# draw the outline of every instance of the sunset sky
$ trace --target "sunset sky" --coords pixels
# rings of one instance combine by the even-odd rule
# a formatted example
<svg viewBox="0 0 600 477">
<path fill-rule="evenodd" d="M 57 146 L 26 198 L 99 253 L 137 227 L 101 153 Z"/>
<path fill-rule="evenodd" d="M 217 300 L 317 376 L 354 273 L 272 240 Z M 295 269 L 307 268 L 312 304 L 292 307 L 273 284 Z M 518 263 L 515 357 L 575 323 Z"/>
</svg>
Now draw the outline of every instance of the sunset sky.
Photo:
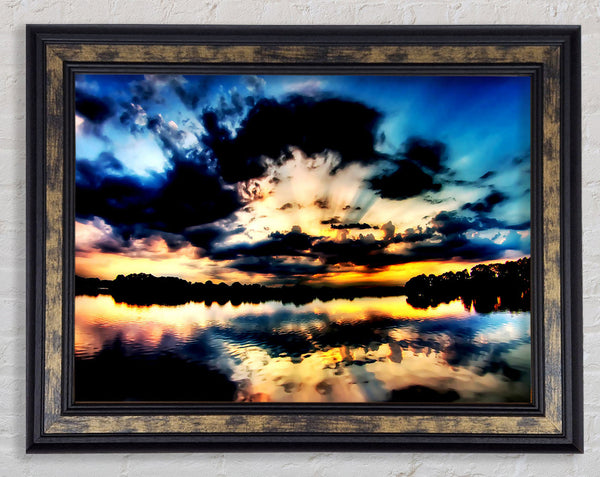
<svg viewBox="0 0 600 477">
<path fill-rule="evenodd" d="M 178 276 L 191 281 L 258 283 L 273 285 L 300 283 L 320 285 L 402 284 L 414 275 L 470 268 L 475 264 L 519 258 L 530 254 L 530 85 L 528 77 L 321 76 L 95 75 L 76 75 L 76 275 L 112 279 L 117 275 L 143 272 L 161 276 Z"/>
</svg>

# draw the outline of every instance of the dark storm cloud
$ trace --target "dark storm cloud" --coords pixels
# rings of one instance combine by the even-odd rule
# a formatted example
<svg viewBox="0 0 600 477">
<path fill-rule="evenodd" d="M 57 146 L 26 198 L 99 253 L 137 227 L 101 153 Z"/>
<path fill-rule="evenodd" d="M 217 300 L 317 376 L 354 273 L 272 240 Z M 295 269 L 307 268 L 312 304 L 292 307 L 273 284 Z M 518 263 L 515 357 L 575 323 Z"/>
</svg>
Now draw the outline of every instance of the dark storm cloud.
<svg viewBox="0 0 600 477">
<path fill-rule="evenodd" d="M 152 204 L 150 216 L 154 218 L 154 223 L 170 231 L 178 231 L 191 225 L 207 223 L 226 217 L 240 207 L 237 195 L 233 190 L 223 188 L 218 178 L 207 173 L 204 167 L 191 162 L 177 162 L 172 169 L 167 172 L 166 180 L 159 191 L 159 200 Z"/>
<path fill-rule="evenodd" d="M 229 183 L 233 183 L 261 176 L 266 172 L 266 168 L 263 162 L 260 154 L 254 155 L 249 151 L 250 155 L 246 154 L 243 150 L 238 150 L 235 140 L 231 138 L 229 130 L 225 127 L 221 126 L 218 115 L 213 111 L 207 111 L 202 114 L 201 121 L 207 133 L 201 138 L 205 146 L 211 150 L 218 163 L 222 177 Z"/>
<path fill-rule="evenodd" d="M 137 177 L 125 176 L 104 176 L 96 173 L 88 161 L 78 160 L 76 170 L 77 178 L 85 178 L 78 181 L 76 189 L 76 203 L 77 217 L 90 219 L 96 216 L 103 218 L 111 225 L 121 225 L 134 224 L 136 215 L 141 213 L 145 207 L 155 199 L 156 190 L 145 186 Z"/>
<path fill-rule="evenodd" d="M 424 260 L 442 260 L 455 258 L 488 260 L 501 257 L 508 248 L 520 245 L 515 241 L 521 237 L 513 238 L 510 243 L 498 244 L 488 239 L 469 240 L 464 234 L 455 234 L 450 236 L 443 236 L 437 235 L 435 242 L 424 241 L 416 243 L 402 253 L 390 253 L 385 250 L 390 245 L 390 241 L 382 241 L 348 240 L 340 242 L 325 240 L 316 242 L 312 250 L 325 264 L 348 264 L 358 266 L 364 266 L 370 269 L 376 269 L 389 266 Z M 394 243 L 400 241 L 395 239 Z"/>
<path fill-rule="evenodd" d="M 326 266 L 322 265 L 318 265 L 297 263 L 289 263 L 284 261 L 284 259 L 265 256 L 259 257 L 246 257 L 237 260 L 228 266 L 244 272 L 263 274 L 271 274 L 280 277 L 304 277 L 313 275 L 318 273 L 322 273 L 326 271 Z"/>
<path fill-rule="evenodd" d="M 246 257 L 290 256 L 308 256 L 311 248 L 314 241 L 319 239 L 319 237 L 313 237 L 302 232 L 299 227 L 294 227 L 291 232 L 285 233 L 276 232 L 271 233 L 268 239 L 251 244 L 241 244 L 226 248 L 216 249 L 211 252 L 211 258 L 218 260 L 231 260 Z"/>
<path fill-rule="evenodd" d="M 161 231 L 157 233 L 153 231 L 149 231 L 154 235 L 155 234 L 162 238 L 165 242 L 170 251 L 176 251 L 184 247 L 188 244 L 188 241 L 180 234 Z M 145 239 L 147 244 L 151 244 L 154 238 L 152 235 Z"/>
<path fill-rule="evenodd" d="M 157 176 L 145 182 L 138 177 L 113 175 L 108 174 L 110 167 L 94 168 L 90 161 L 77 160 L 77 168 L 76 209 L 78 218 L 90 219 L 96 216 L 102 218 L 120 232 L 123 238 L 144 238 L 158 231 L 172 248 L 183 246 L 173 237 L 184 233 L 186 228 L 200 224 L 205 224 L 226 217 L 241 206 L 236 192 L 224 187 L 218 178 L 210 174 L 203 165 L 189 161 L 176 161 L 164 176 Z M 118 171 L 118 161 L 113 158 L 104 158 Z"/>
<path fill-rule="evenodd" d="M 340 241 L 324 240 L 316 240 L 310 251 L 325 263 L 330 264 L 346 263 L 374 269 L 416 261 L 429 260 L 443 260 L 457 258 L 472 260 L 490 260 L 502 257 L 505 251 L 510 249 L 521 250 L 528 254 L 527 245 L 515 230 L 528 230 L 530 223 L 514 224 L 507 224 L 492 218 L 482 216 L 474 218 L 465 217 L 454 211 L 444 211 L 434 216 L 427 227 L 410 228 L 401 233 L 396 234 L 393 225 L 389 222 L 380 228 L 386 232 L 383 240 L 376 240 L 371 236 Z M 468 236 L 467 232 L 487 230 L 493 227 L 510 231 L 502 243 L 498 243 L 486 238 Z M 387 249 L 391 243 L 405 243 L 408 247 L 400 253 L 390 253 Z"/>
<path fill-rule="evenodd" d="M 115 106 L 113 101 L 108 98 L 100 98 L 78 90 L 76 94 L 75 108 L 77 113 L 84 117 L 88 120 L 95 124 L 101 124 L 109 118 L 115 113 Z"/>
<path fill-rule="evenodd" d="M 477 230 L 481 230 L 482 228 L 481 224 L 476 220 L 460 215 L 455 211 L 443 211 L 439 213 L 431 220 L 432 228 L 436 231 L 443 235 L 448 235 L 461 234 L 471 229 Z"/>
<path fill-rule="evenodd" d="M 321 223 L 323 225 L 327 225 L 340 224 L 341 222 L 339 216 L 336 216 L 326 220 L 322 220 Z"/>
<path fill-rule="evenodd" d="M 479 213 L 476 217 L 467 217 L 462 215 L 456 211 L 442 211 L 435 216 L 431 221 L 432 229 L 444 235 L 450 235 L 463 233 L 469 230 L 480 231 L 495 228 L 513 230 L 527 230 L 530 226 L 530 221 L 515 224 L 511 224 Z"/>
<path fill-rule="evenodd" d="M 133 103 L 125 103 L 121 105 L 123 110 L 119 118 L 121 124 L 128 126 L 131 133 L 136 135 L 144 131 L 148 123 L 148 117 L 146 112 L 141 105 Z"/>
<path fill-rule="evenodd" d="M 530 161 L 530 155 L 528 154 L 525 154 L 514 157 L 511 162 L 515 165 L 520 165 Z"/>
<path fill-rule="evenodd" d="M 429 260 L 433 259 L 442 260 L 455 258 L 488 260 L 500 258 L 508 249 L 521 250 L 528 254 L 528 247 L 516 230 L 529 230 L 529 222 L 514 224 L 509 224 L 481 214 L 476 217 L 466 217 L 455 211 L 442 211 L 432 218 L 427 227 L 410 228 L 394 236 L 393 242 L 411 244 L 404 254 L 412 261 Z M 467 232 L 475 232 L 487 230 L 496 228 L 510 231 L 502 243 L 498 243 L 494 241 L 501 236 L 497 233 L 493 240 L 475 236 L 468 236 Z M 394 258 L 388 257 L 387 260 L 391 262 Z"/>
<path fill-rule="evenodd" d="M 358 230 L 367 229 L 379 229 L 379 227 L 364 223 L 352 223 L 348 224 L 331 224 L 331 228 L 334 229 L 360 229 Z M 320 223 L 324 223 L 323 221 Z"/>
<path fill-rule="evenodd" d="M 159 140 L 161 148 L 164 150 L 166 157 L 178 160 L 182 152 L 184 139 L 186 135 L 184 131 L 165 121 L 161 114 L 148 119 L 147 128 L 154 133 Z"/>
<path fill-rule="evenodd" d="M 92 188 L 99 187 L 104 177 L 99 171 L 103 171 L 104 174 L 113 175 L 122 175 L 125 171 L 124 165 L 110 153 L 106 152 L 102 152 L 94 162 L 86 159 L 78 159 L 76 169 L 76 180 L 77 186 Z"/>
<path fill-rule="evenodd" d="M 372 262 L 374 256 L 378 251 L 382 251 L 387 245 L 387 243 L 373 239 L 358 238 L 360 239 L 347 239 L 342 241 L 322 240 L 315 243 L 312 250 L 324 263 L 330 264 L 348 263 L 358 265 L 364 265 Z"/>
<path fill-rule="evenodd" d="M 435 230 L 430 227 L 426 227 L 424 230 L 421 226 L 414 228 L 407 228 L 404 232 L 399 234 L 394 237 L 394 242 L 402 242 L 411 243 L 422 242 L 429 239 L 433 238 Z"/>
<path fill-rule="evenodd" d="M 314 201 L 314 205 L 319 208 L 321 209 L 325 209 L 329 208 L 329 204 L 327 199 L 318 199 Z"/>
<path fill-rule="evenodd" d="M 386 240 L 368 240 L 360 239 L 348 239 L 340 242 L 328 240 L 316 242 L 312 250 L 319 258 L 323 262 L 329 265 L 342 264 L 361 266 L 374 270 L 393 265 L 397 265 L 421 260 L 446 258 L 453 256 L 460 256 L 460 253 L 444 250 L 437 245 L 414 247 L 402 253 L 389 253 L 386 249 L 393 242 Z M 449 240 L 445 246 L 465 246 L 465 240 L 453 243 Z"/>
<path fill-rule="evenodd" d="M 483 212 L 488 213 L 492 211 L 495 206 L 507 200 L 509 198 L 504 194 L 497 191 L 493 191 L 481 200 L 474 203 L 467 203 L 462 206 L 462 210 L 470 210 L 476 212 Z"/>
<path fill-rule="evenodd" d="M 210 82 L 208 77 L 204 76 L 196 76 L 193 81 L 187 81 L 182 78 L 173 78 L 170 83 L 173 88 L 173 90 L 183 104 L 190 110 L 195 110 L 202 100 L 206 99 Z"/>
<path fill-rule="evenodd" d="M 487 172 L 483 174 L 480 178 L 480 179 L 484 180 L 495 176 L 496 174 L 497 176 L 497 171 L 487 171 Z"/>
<path fill-rule="evenodd" d="M 376 177 L 370 181 L 373 189 L 383 198 L 398 200 L 405 199 L 416 196 L 425 191 L 439 191 L 442 187 L 441 183 L 435 182 L 433 176 L 424 171 L 417 165 L 409 161 L 399 161 L 397 170 L 390 174 Z"/>
<path fill-rule="evenodd" d="M 438 141 L 428 141 L 422 138 L 414 137 L 410 137 L 406 143 L 404 157 L 408 160 L 435 173 L 440 172 L 443 167 L 443 163 L 446 159 L 446 145 Z"/>
<path fill-rule="evenodd" d="M 90 219 L 96 216 L 103 218 L 126 243 L 131 238 L 142 238 L 158 235 L 164 239 L 171 250 L 175 250 L 189 243 L 202 248 L 211 247 L 214 241 L 224 238 L 227 232 L 216 226 L 210 230 L 197 227 L 226 217 L 243 205 L 237 188 L 225 185 L 217 173 L 214 158 L 192 142 L 194 137 L 160 115 L 148 116 L 143 104 L 164 102 L 163 89 L 168 86 L 188 108 L 193 109 L 206 94 L 207 82 L 188 82 L 182 77 L 152 75 L 131 83 L 132 101 L 121 105 L 120 122 L 136 134 L 146 131 L 155 136 L 168 162 L 165 172 L 142 179 L 125 170 L 121 162 L 108 153 L 102 153 L 95 161 L 77 158 L 76 175 L 77 179 L 76 206 L 77 218 Z M 91 121 L 83 126 L 96 127 L 95 133 L 101 137 L 100 123 L 113 115 L 113 105 L 78 91 L 77 96 L 78 112 Z M 243 98 L 233 90 L 231 96 L 236 111 L 240 112 L 243 105 Z M 118 250 L 118 243 L 112 241 L 110 248 L 98 243 L 101 250 L 112 252 Z"/>
<path fill-rule="evenodd" d="M 282 157 L 290 157 L 290 147 L 298 147 L 309 156 L 329 150 L 338 152 L 341 157 L 341 166 L 354 161 L 367 162 L 380 155 L 374 150 L 376 129 L 381 118 L 381 114 L 361 103 L 339 99 L 328 99 L 318 100 L 298 96 L 294 96 L 281 102 L 271 99 L 260 99 L 249 112 L 234 136 L 221 124 L 217 112 L 209 110 L 205 111 L 200 118 L 207 132 L 202 138 L 203 142 L 212 152 L 219 162 L 222 177 L 228 182 L 236 182 L 262 176 L 267 171 L 263 161 L 264 156 L 276 159 Z"/>
<path fill-rule="evenodd" d="M 352 266 L 363 266 L 373 271 L 389 266 L 424 260 L 444 260 L 448 259 L 487 260 L 501 258 L 507 249 L 521 250 L 528 253 L 526 244 L 514 229 L 520 228 L 522 224 L 516 224 L 501 243 L 497 243 L 490 239 L 472 236 L 466 232 L 487 230 L 494 219 L 463 217 L 455 211 L 444 211 L 436 215 L 427 227 L 410 228 L 401 233 L 395 234 L 395 227 L 389 222 L 378 228 L 386 232 L 381 240 L 376 240 L 372 234 L 340 240 L 333 240 L 322 237 L 309 236 L 296 227 L 289 233 L 272 233 L 268 239 L 254 244 L 240 244 L 230 247 L 209 250 L 207 254 L 214 260 L 233 260 L 235 269 L 285 276 L 300 272 L 299 264 L 292 273 L 289 263 L 284 264 L 281 257 L 302 257 L 311 259 L 326 268 L 333 265 L 342 264 Z M 403 243 L 407 245 L 405 249 L 398 253 L 390 253 L 388 249 L 390 244 Z M 332 228 L 341 229 L 351 228 L 351 224 L 345 225 L 331 224 Z M 496 220 L 498 226 L 505 225 Z M 503 226 L 505 230 L 512 226 Z"/>
<path fill-rule="evenodd" d="M 221 224 L 215 223 L 211 223 L 187 228 L 183 234 L 183 237 L 194 246 L 206 250 L 210 250 L 215 242 L 221 241 L 230 236 L 245 232 L 245 228 L 241 226 L 238 226 L 232 229 L 224 228 Z"/>
<path fill-rule="evenodd" d="M 193 246 L 202 248 L 207 249 L 212 246 L 215 241 L 221 238 L 222 234 L 222 230 L 220 228 L 216 227 L 209 226 L 209 227 L 192 230 L 185 233 L 185 237 Z"/>
<path fill-rule="evenodd" d="M 445 170 L 443 164 L 446 159 L 446 147 L 443 143 L 435 141 L 427 141 L 421 138 L 412 137 L 407 141 L 404 152 L 396 161 L 396 169 L 390 173 L 385 173 L 375 177 L 370 181 L 371 187 L 383 198 L 398 200 L 405 199 L 419 195 L 424 192 L 436 192 L 442 189 L 442 179 L 436 176 Z"/>
<path fill-rule="evenodd" d="M 468 260 L 493 260 L 502 257 L 506 250 L 513 248 L 511 245 L 517 247 L 521 244 L 511 243 L 497 243 L 489 239 L 469 239 L 462 234 L 458 234 L 443 238 L 439 243 L 427 243 L 414 246 L 410 251 L 410 255 L 417 260 L 426 260 L 430 259 L 443 260 L 447 259 L 460 258 Z"/>
<path fill-rule="evenodd" d="M 272 233 L 268 239 L 254 244 L 241 244 L 230 247 L 214 249 L 209 256 L 215 260 L 234 260 L 233 267 L 240 270 L 274 274 L 282 272 L 286 274 L 291 270 L 298 274 L 305 265 L 312 273 L 316 273 L 311 264 L 295 264 L 283 263 L 279 257 L 304 257 L 320 261 L 318 271 L 326 271 L 328 265 L 343 263 L 376 267 L 397 263 L 404 263 L 411 260 L 408 256 L 390 255 L 385 253 L 385 248 L 392 242 L 383 240 L 378 242 L 372 235 L 362 236 L 356 239 L 348 239 L 341 241 L 335 241 L 305 234 L 297 228 L 291 232 L 285 234 L 279 233 Z"/>
<path fill-rule="evenodd" d="M 229 118 L 236 118 L 242 116 L 246 108 L 246 107 L 254 105 L 254 98 L 251 96 L 243 97 L 235 87 L 229 93 L 229 99 L 224 95 L 220 95 L 217 103 L 217 105 L 208 110 L 215 113 L 219 121 L 223 121 Z"/>
<path fill-rule="evenodd" d="M 115 238 L 112 237 L 108 238 L 103 238 L 98 241 L 93 246 L 98 250 L 103 253 L 119 253 L 125 248 L 129 246 L 129 242 L 124 240 L 119 237 Z"/>
</svg>

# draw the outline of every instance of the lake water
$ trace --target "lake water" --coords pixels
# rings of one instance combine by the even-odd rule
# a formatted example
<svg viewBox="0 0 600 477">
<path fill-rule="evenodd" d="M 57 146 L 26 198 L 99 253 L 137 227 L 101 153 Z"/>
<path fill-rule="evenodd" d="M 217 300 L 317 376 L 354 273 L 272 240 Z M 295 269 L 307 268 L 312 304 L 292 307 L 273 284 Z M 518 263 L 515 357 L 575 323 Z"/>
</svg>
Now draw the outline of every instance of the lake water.
<svg viewBox="0 0 600 477">
<path fill-rule="evenodd" d="M 133 306 L 116 302 L 111 296 L 77 296 L 75 306 L 76 401 L 126 400 L 296 402 L 530 402 L 530 313 L 499 311 L 479 315 L 470 303 L 467 307 L 459 300 L 426 309 L 412 308 L 404 296 L 316 301 L 300 306 L 278 302 L 243 305 L 191 303 L 179 306 Z"/>
</svg>

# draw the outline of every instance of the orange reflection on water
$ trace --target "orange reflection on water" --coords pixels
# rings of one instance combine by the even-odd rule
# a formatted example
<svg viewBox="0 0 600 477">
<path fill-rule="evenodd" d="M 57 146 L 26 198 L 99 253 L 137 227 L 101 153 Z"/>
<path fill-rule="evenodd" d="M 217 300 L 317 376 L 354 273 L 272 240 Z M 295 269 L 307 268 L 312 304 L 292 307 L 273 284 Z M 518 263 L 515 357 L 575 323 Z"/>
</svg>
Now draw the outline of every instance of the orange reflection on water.
<svg viewBox="0 0 600 477">
<path fill-rule="evenodd" d="M 192 302 L 178 306 L 168 306 L 156 305 L 144 307 L 115 302 L 112 296 L 102 295 L 97 297 L 77 296 L 75 303 L 75 351 L 77 355 L 97 352 L 105 341 L 115 339 L 119 333 L 126 342 L 139 342 L 150 348 L 158 346 L 164 334 L 172 335 L 180 340 L 188 340 L 199 330 L 215 324 L 222 324 L 240 317 L 255 316 L 271 316 L 289 306 L 278 302 L 271 302 L 234 306 L 229 303 L 224 305 L 197 303 Z M 308 304 L 293 307 L 294 313 L 314 313 L 314 320 L 309 323 L 296 322 L 276 323 L 277 327 L 285 331 L 302 330 L 311 327 L 322 328 L 326 323 L 337 322 L 352 322 L 380 317 L 387 317 L 418 320 L 445 318 L 449 317 L 460 318 L 470 316 L 473 311 L 466 310 L 459 300 L 424 310 L 415 308 L 406 303 L 406 296 L 377 298 L 373 297 L 358 298 L 353 300 L 333 300 L 326 302 L 316 300 Z"/>
<path fill-rule="evenodd" d="M 464 306 L 460 300 L 455 300 L 449 303 L 443 303 L 436 307 L 429 307 L 425 309 L 415 308 L 406 302 L 407 296 L 397 296 L 380 298 L 374 297 L 369 297 L 352 300 L 334 300 L 326 303 L 318 302 L 315 308 L 324 310 L 337 321 L 365 319 L 381 316 L 416 320 L 446 318 L 450 317 L 457 318 L 464 318 L 474 313 L 470 310 L 466 310 Z"/>
</svg>

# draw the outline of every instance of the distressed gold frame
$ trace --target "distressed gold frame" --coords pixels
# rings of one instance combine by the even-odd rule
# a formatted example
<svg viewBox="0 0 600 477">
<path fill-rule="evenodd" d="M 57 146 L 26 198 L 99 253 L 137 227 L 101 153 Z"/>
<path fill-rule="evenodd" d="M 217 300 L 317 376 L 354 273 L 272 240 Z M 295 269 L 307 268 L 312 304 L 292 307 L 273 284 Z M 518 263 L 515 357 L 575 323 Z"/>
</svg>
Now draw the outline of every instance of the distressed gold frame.
<svg viewBox="0 0 600 477">
<path fill-rule="evenodd" d="M 565 237 L 566 212 L 577 216 L 577 201 L 565 195 L 577 174 L 577 138 L 572 136 L 579 123 L 568 115 L 577 111 L 577 63 L 578 29 L 540 28 L 536 39 L 504 29 L 452 29 L 424 30 L 416 44 L 409 29 L 363 30 L 367 40 L 338 41 L 349 30 L 335 29 L 299 29 L 286 36 L 283 30 L 246 30 L 242 36 L 239 29 L 182 30 L 153 27 L 165 35 L 156 37 L 146 30 L 130 34 L 123 28 L 113 31 L 59 27 L 29 27 L 29 69 L 30 119 L 30 180 L 30 220 L 37 229 L 30 232 L 30 335 L 29 450 L 50 450 L 66 446 L 149 446 L 165 448 L 256 447 L 278 448 L 277 441 L 300 444 L 301 448 L 343 437 L 344 447 L 353 442 L 381 448 L 459 449 L 467 443 L 481 450 L 518 449 L 581 451 L 577 352 L 573 356 L 572 341 L 578 336 L 577 235 Z M 65 274 L 69 271 L 65 222 L 71 212 L 64 202 L 71 192 L 64 165 L 70 142 L 65 132 L 69 94 L 67 64 L 144 65 L 148 63 L 166 65 L 216 64 L 237 67 L 259 64 L 272 65 L 387 65 L 445 66 L 450 65 L 530 65 L 538 68 L 541 84 L 539 130 L 540 182 L 537 186 L 541 211 L 538 232 L 541 236 L 538 261 L 540 291 L 538 312 L 543 313 L 538 337 L 543 344 L 539 362 L 540 402 L 527 412 L 439 412 L 364 413 L 361 409 L 326 413 L 189 413 L 143 411 L 139 414 L 98 409 L 86 414 L 70 412 L 64 394 L 64 381 L 69 368 L 64 358 L 65 313 L 69 311 Z"/>
</svg>

